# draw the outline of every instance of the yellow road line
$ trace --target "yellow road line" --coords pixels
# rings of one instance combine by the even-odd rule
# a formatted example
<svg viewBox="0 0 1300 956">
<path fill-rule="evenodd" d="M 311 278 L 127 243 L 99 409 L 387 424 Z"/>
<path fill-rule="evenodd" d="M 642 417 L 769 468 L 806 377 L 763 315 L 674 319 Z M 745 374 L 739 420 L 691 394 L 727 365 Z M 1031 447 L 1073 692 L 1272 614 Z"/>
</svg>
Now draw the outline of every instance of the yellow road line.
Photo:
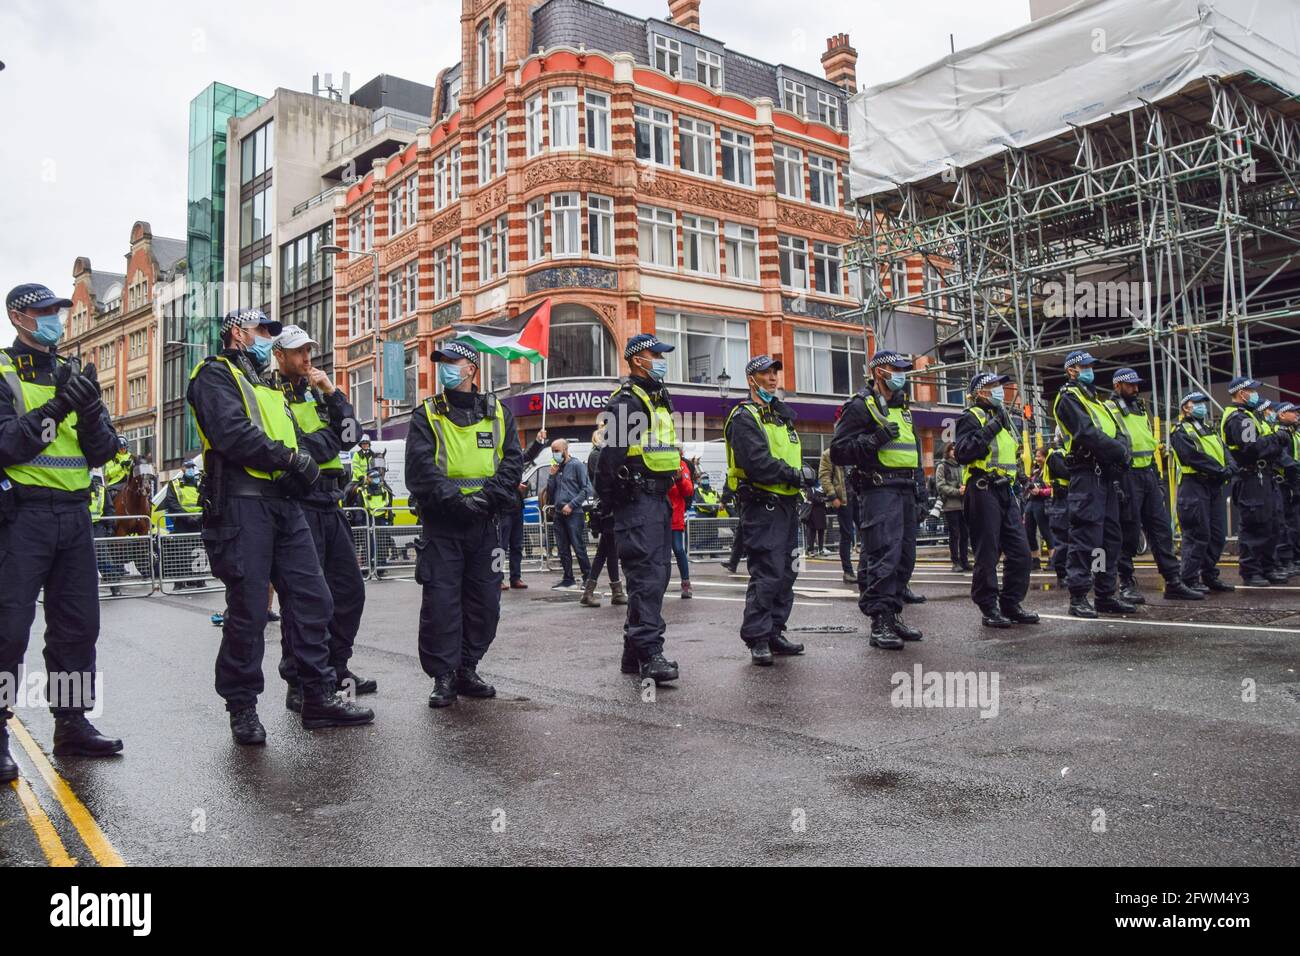
<svg viewBox="0 0 1300 956">
<path fill-rule="evenodd" d="M 101 830 L 94 818 L 63 778 L 59 775 L 21 721 L 15 717 L 10 720 L 9 725 L 17 739 L 99 865 L 107 867 L 121 867 L 127 865 Z"/>
<path fill-rule="evenodd" d="M 10 784 L 18 796 L 29 822 L 49 865 L 56 867 L 71 867 L 77 865 L 77 861 L 69 855 L 57 831 L 42 807 L 27 780 L 21 777 Z"/>
</svg>

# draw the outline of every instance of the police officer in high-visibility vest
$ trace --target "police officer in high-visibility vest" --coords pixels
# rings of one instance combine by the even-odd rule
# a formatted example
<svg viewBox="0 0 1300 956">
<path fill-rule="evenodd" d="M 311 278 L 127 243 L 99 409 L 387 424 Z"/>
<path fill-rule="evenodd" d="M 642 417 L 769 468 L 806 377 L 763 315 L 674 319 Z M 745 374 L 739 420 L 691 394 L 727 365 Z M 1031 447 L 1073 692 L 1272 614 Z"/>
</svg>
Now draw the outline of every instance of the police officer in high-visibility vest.
<svg viewBox="0 0 1300 956">
<path fill-rule="evenodd" d="M 1280 486 L 1283 524 L 1277 554 L 1277 561 L 1280 571 L 1290 576 L 1300 574 L 1300 564 L 1296 564 L 1300 556 L 1300 482 L 1285 478 Z M 1300 423 L 1300 406 L 1284 401 L 1277 406 L 1277 416 L 1276 433 L 1283 438 L 1287 452 L 1295 460 L 1300 462 L 1300 436 L 1297 432 L 1297 427 Z"/>
<path fill-rule="evenodd" d="M 311 494 L 321 470 L 300 441 L 300 430 L 282 391 L 268 384 L 274 336 L 281 332 L 280 323 L 270 320 L 257 308 L 234 310 L 221 322 L 222 351 L 200 362 L 192 372 L 187 398 L 194 413 L 204 452 L 203 539 L 213 574 L 226 585 L 226 608 L 216 666 L 216 691 L 226 701 L 232 735 L 239 745 L 264 745 L 267 734 L 256 713 L 256 702 L 264 687 L 262 667 L 269 587 L 273 585 L 283 611 L 295 618 L 294 652 L 303 693 L 302 722 L 309 729 L 370 723 L 375 715 L 337 691 L 337 676 L 330 662 L 330 627 L 334 605 L 300 501 Z"/>
<path fill-rule="evenodd" d="M 1058 443 L 1046 450 L 1043 467 L 1043 475 L 1051 487 L 1052 494 L 1046 505 L 1046 511 L 1054 542 L 1050 560 L 1051 569 L 1056 573 L 1058 585 L 1064 586 L 1066 579 L 1069 529 L 1068 506 L 1069 472 L 1063 449 Z"/>
<path fill-rule="evenodd" d="M 282 391 L 299 428 L 299 448 L 312 456 L 321 474 L 300 502 L 333 603 L 333 614 L 329 622 L 329 660 L 339 688 L 349 696 L 376 693 L 377 682 L 351 672 L 350 663 L 365 604 L 366 594 L 350 526 L 341 509 L 341 497 L 348 478 L 339 454 L 350 448 L 359 431 L 353 406 L 325 372 L 312 365 L 312 350 L 318 343 L 301 327 L 287 324 L 275 339 L 273 349 L 278 368 L 270 383 Z M 292 712 L 301 712 L 302 692 L 294 651 L 299 631 L 293 605 L 282 604 L 280 675 L 287 683 L 286 706 Z"/>
<path fill-rule="evenodd" d="M 1258 390 L 1260 383 L 1247 377 L 1238 377 L 1229 382 L 1228 391 L 1233 403 L 1225 411 L 1219 425 L 1219 433 L 1225 447 L 1240 471 L 1231 485 L 1231 495 L 1241 520 L 1238 537 L 1240 575 L 1244 584 L 1255 588 L 1287 583 L 1287 575 L 1276 566 L 1276 550 L 1279 532 L 1278 498 L 1275 485 L 1295 473 L 1297 465 L 1287 449 L 1287 442 L 1271 428 L 1257 410 L 1261 402 Z"/>
<path fill-rule="evenodd" d="M 181 475 L 174 478 L 169 482 L 161 506 L 163 513 L 171 518 L 171 531 L 178 533 L 196 533 L 201 530 L 200 477 L 198 471 L 198 463 L 192 459 L 184 462 Z"/>
<path fill-rule="evenodd" d="M 394 525 L 393 492 L 384 479 L 384 472 L 377 468 L 372 468 L 366 476 L 365 483 L 359 488 L 360 502 L 372 527 L 390 527 Z M 371 563 L 377 578 L 383 578 L 386 573 L 386 567 L 394 553 L 392 538 L 373 533 L 371 537 Z"/>
<path fill-rule="evenodd" d="M 956 459 L 963 467 L 963 504 L 975 556 L 971 593 L 972 599 L 981 612 L 983 626 L 1006 629 L 1015 624 L 1037 624 L 1040 616 L 1021 606 L 1028 592 L 1032 562 L 1018 498 L 1013 489 L 1019 448 L 1004 402 L 1004 385 L 1011 377 L 991 372 L 976 372 L 969 385 L 971 403 L 957 422 L 955 431 Z M 1002 582 L 999 589 L 997 567 L 1000 555 L 1004 562 Z"/>
<path fill-rule="evenodd" d="M 793 605 L 793 586 L 797 576 L 800 490 L 817 484 L 817 471 L 802 462 L 802 448 L 794 426 L 794 414 L 776 395 L 782 363 L 765 354 L 752 358 L 745 368 L 751 396 L 731 410 L 724 425 L 728 467 L 727 482 L 744 502 L 742 522 L 745 526 L 749 579 L 740 636 L 750 650 L 752 663 L 762 666 L 772 665 L 775 655 L 788 656 L 802 654 L 805 646 L 787 640 L 783 633 Z"/>
<path fill-rule="evenodd" d="M 1177 493 L 1177 515 L 1182 534 L 1180 577 L 1184 584 L 1203 593 L 1235 591 L 1234 587 L 1221 581 L 1217 564 L 1226 542 L 1226 512 L 1224 489 L 1237 470 L 1231 459 L 1227 457 L 1218 431 L 1210 421 L 1208 396 L 1200 391 L 1192 391 L 1180 399 L 1180 419 L 1170 434 L 1170 444 L 1180 477 Z"/>
<path fill-rule="evenodd" d="M 704 518 L 715 518 L 719 516 L 720 498 L 718 491 L 712 487 L 708 474 L 701 474 L 695 488 L 694 507 L 697 516 Z"/>
<path fill-rule="evenodd" d="M 419 507 L 424 532 L 418 544 L 416 579 L 423 587 L 419 627 L 419 656 L 424 672 L 435 681 L 428 706 L 437 708 L 454 704 L 459 697 L 494 698 L 496 690 L 479 676 L 476 669 L 497 634 L 505 554 L 500 547 L 497 516 L 518 507 L 517 486 L 522 476 L 523 457 L 513 416 L 494 394 L 478 391 L 479 354 L 471 340 L 459 339 L 444 343 L 433 355 L 442 392 L 426 400 L 412 415 L 405 451 L 405 483 Z"/>
<path fill-rule="evenodd" d="M 363 434 L 359 440 L 356 449 L 352 452 L 350 462 L 351 480 L 359 485 L 365 483 L 373 461 L 373 453 L 371 447 L 371 440 L 369 434 Z"/>
<path fill-rule="evenodd" d="M 895 351 L 882 350 L 873 354 L 868 364 L 869 382 L 841 407 L 830 447 L 832 464 L 853 467 L 849 482 L 857 493 L 862 521 L 862 545 L 858 570 L 859 607 L 872 621 L 869 644 L 880 649 L 901 650 L 904 641 L 922 640 L 922 632 L 904 623 L 901 617 L 905 594 L 915 562 L 918 504 L 927 498 L 918 437 L 908 408 L 906 372 L 913 367 L 910 358 Z"/>
<path fill-rule="evenodd" d="M 644 332 L 628 339 L 623 353 L 631 375 L 618 385 L 600 419 L 606 425 L 607 443 L 598 461 L 594 483 L 599 500 L 612 503 L 621 566 L 626 580 L 628 608 L 624 629 L 621 670 L 659 684 L 679 679 L 678 662 L 667 659 L 663 652 L 666 627 L 661 606 L 669 582 L 672 543 L 671 510 L 666 494 L 679 473 L 681 462 L 671 396 L 663 384 L 669 365 L 665 355 L 675 348 Z"/>
<path fill-rule="evenodd" d="M 1130 454 L 1126 435 L 1113 412 L 1098 395 L 1094 382 L 1094 359 L 1087 351 L 1077 350 L 1067 354 L 1064 365 L 1068 380 L 1054 400 L 1053 413 L 1058 429 L 1063 433 L 1070 480 L 1068 499 L 1069 517 L 1069 549 L 1067 559 L 1067 584 L 1070 594 L 1070 614 L 1084 618 L 1095 618 L 1100 613 L 1133 613 L 1137 606 L 1118 595 L 1118 566 L 1122 543 L 1119 484 L 1129 466 Z M 1096 589 L 1096 607 L 1088 600 L 1089 590 Z"/>
<path fill-rule="evenodd" d="M 1119 564 L 1120 595 L 1133 604 L 1143 604 L 1146 600 L 1136 582 L 1134 562 L 1144 533 L 1159 572 L 1166 582 L 1163 597 L 1168 600 L 1202 600 L 1203 594 L 1183 584 L 1179 561 L 1174 552 L 1171 520 L 1156 456 L 1158 443 L 1146 406 L 1140 396 L 1143 380 L 1133 368 L 1119 368 L 1112 375 L 1113 394 L 1106 403 L 1129 438 L 1132 460 L 1121 485 L 1124 498 L 1121 507 L 1122 548 Z"/>
<path fill-rule="evenodd" d="M 72 303 L 39 284 L 23 284 L 6 295 L 6 312 L 18 335 L 13 345 L 0 351 L 0 629 L 0 783 L 16 779 L 18 770 L 8 751 L 7 723 L 17 702 L 9 696 L 22 684 L 21 669 L 42 588 L 45 625 L 44 661 L 54 723 L 53 753 L 60 756 L 104 756 L 121 751 L 123 742 L 100 735 L 84 715 L 95 706 L 96 645 L 99 634 L 98 576 L 91 524 L 91 468 L 103 465 L 117 450 L 116 434 L 101 399 L 94 368 L 57 357 L 56 347 L 64 332 L 64 315 Z"/>
</svg>

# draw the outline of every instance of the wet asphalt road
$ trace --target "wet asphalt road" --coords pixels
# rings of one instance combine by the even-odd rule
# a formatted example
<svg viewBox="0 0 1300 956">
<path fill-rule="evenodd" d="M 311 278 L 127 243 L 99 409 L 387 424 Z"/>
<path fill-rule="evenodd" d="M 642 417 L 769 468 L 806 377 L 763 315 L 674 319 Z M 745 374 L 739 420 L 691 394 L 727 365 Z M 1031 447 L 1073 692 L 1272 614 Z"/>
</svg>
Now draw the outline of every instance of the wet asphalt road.
<svg viewBox="0 0 1300 956">
<path fill-rule="evenodd" d="M 905 614 L 927 637 L 892 654 L 869 648 L 855 596 L 832 560 L 812 560 L 801 578 L 791 629 L 809 652 L 766 669 L 753 668 L 737 635 L 745 583 L 709 562 L 694 565 L 697 599 L 679 600 L 675 580 L 666 603 L 669 656 L 681 661 L 682 681 L 644 701 L 637 681 L 617 669 L 623 608 L 586 609 L 547 588 L 559 575 L 529 574 L 530 590 L 505 594 L 499 638 L 480 669 L 501 696 L 431 712 L 415 649 L 419 588 L 407 580 L 373 582 L 353 669 L 379 680 L 374 726 L 308 733 L 284 709 L 276 626 L 268 628 L 267 689 L 259 708 L 270 738 L 265 749 L 234 746 L 211 681 L 219 633 L 207 617 L 223 604 L 219 593 L 104 602 L 100 649 L 104 712 L 97 725 L 127 741 L 124 757 L 107 761 L 50 759 L 126 864 L 218 865 L 677 863 L 1293 864 L 1300 849 L 1300 678 L 1300 588 L 1245 591 L 1193 605 L 1162 602 L 1151 570 L 1142 577 L 1152 604 L 1132 621 L 1055 619 L 1008 631 L 984 631 L 968 597 L 969 582 L 936 562 L 919 570 L 912 585 L 930 600 Z M 891 706 L 891 676 L 918 663 L 927 671 L 997 674 L 998 715 L 985 718 L 974 708 L 904 708 Z M 72 858 L 93 865 L 95 854 L 31 756 L 16 743 L 12 747 L 35 799 Z M 16 790 L 0 790 L 0 863 L 45 865 L 47 858 Z M 1064 618 L 1065 601 L 1040 575 L 1027 605 Z M 19 713 L 38 745 L 48 754 L 53 727 L 47 712 Z M 1254 681 L 1256 700 L 1243 702 L 1243 681 Z M 27 666 L 40 666 L 38 634 Z"/>
</svg>

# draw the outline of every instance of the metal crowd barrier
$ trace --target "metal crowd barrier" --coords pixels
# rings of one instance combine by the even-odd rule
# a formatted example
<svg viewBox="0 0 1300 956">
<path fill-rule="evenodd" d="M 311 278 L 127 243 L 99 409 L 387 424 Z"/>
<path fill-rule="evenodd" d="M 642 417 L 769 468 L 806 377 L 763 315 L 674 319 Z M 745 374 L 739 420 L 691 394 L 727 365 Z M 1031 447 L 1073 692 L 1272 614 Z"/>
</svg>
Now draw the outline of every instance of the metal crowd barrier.
<svg viewBox="0 0 1300 956">
<path fill-rule="evenodd" d="M 412 578 L 418 555 L 415 543 L 422 534 L 422 525 L 401 523 L 402 516 L 412 516 L 413 512 L 408 508 L 393 507 L 392 511 L 394 524 L 372 524 L 369 529 L 369 563 L 367 577 L 373 579 L 390 576 L 405 579 Z"/>
<path fill-rule="evenodd" d="M 688 556 L 708 556 L 722 554 L 729 554 L 739 525 L 739 518 L 689 518 L 685 521 L 687 552 Z"/>
<path fill-rule="evenodd" d="M 123 518 L 115 516 L 103 516 L 92 521 L 96 565 L 99 572 L 99 591 L 101 599 L 147 596 L 157 589 L 157 577 L 155 537 L 152 533 L 125 535 L 116 534 L 123 523 L 142 521 L 137 517 Z"/>
</svg>

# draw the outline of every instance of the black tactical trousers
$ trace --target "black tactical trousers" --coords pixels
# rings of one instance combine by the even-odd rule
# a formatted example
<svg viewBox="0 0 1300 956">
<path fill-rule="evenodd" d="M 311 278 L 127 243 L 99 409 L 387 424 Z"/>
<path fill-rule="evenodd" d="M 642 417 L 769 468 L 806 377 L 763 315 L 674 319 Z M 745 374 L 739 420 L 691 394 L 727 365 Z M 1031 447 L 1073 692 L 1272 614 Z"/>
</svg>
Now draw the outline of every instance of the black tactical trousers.
<svg viewBox="0 0 1300 956">
<path fill-rule="evenodd" d="M 89 510 L 84 502 L 39 503 L 24 500 L 9 521 L 0 523 L 0 675 L 7 687 L 16 689 L 34 621 L 38 595 L 44 587 L 44 658 L 51 708 L 54 713 L 91 710 L 94 705 L 94 678 L 99 622 L 98 578 Z M 0 700 L 0 726 L 11 716 L 12 700 Z M 56 692 L 60 685 L 69 688 L 68 697 Z"/>
<path fill-rule="evenodd" d="M 757 640 L 779 636 L 787 623 L 793 604 L 793 588 L 797 575 L 796 560 L 799 526 L 797 496 L 777 496 L 778 500 L 768 505 L 761 502 L 750 502 L 742 519 L 747 550 L 747 566 L 750 577 L 740 634 L 746 644 L 751 645 Z"/>
<path fill-rule="evenodd" d="M 1125 500 L 1121 508 L 1122 548 L 1119 566 L 1120 580 L 1125 583 L 1133 582 L 1134 561 L 1143 531 L 1160 574 L 1167 581 L 1176 581 L 1180 574 L 1179 562 L 1174 553 L 1172 532 L 1169 513 L 1160 476 L 1155 467 L 1132 468 L 1127 474 L 1123 483 Z"/>
<path fill-rule="evenodd" d="M 1086 595 L 1094 587 L 1098 598 L 1112 597 L 1117 589 L 1118 563 L 1122 545 L 1119 511 L 1119 493 L 1117 482 L 1097 474 L 1091 467 L 1071 471 L 1068 502 L 1069 518 L 1069 549 L 1067 559 L 1067 585 L 1072 596 Z"/>
<path fill-rule="evenodd" d="M 624 630 L 624 643 L 642 662 L 663 651 L 666 626 L 662 614 L 664 595 L 669 583 L 672 558 L 671 506 L 665 494 L 651 494 L 635 491 L 631 500 L 621 504 L 615 509 L 615 532 L 618 542 L 618 554 L 626 584 L 628 607 Z"/>
<path fill-rule="evenodd" d="M 1067 500 L 1063 497 L 1059 497 L 1055 494 L 1045 507 L 1053 538 L 1053 546 L 1050 559 L 1051 569 L 1060 577 L 1064 577 L 1067 570 L 1067 560 L 1069 548 L 1069 517 Z"/>
<path fill-rule="evenodd" d="M 1217 481 L 1186 474 L 1179 484 L 1177 506 L 1178 519 L 1182 534 L 1181 579 L 1189 585 L 1218 579 L 1217 563 L 1222 553 L 1226 539 L 1226 510 L 1222 485 Z"/>
<path fill-rule="evenodd" d="M 965 511 L 970 527 L 974 556 L 974 569 L 971 591 L 972 600 L 985 613 L 999 607 L 1009 608 L 1021 603 L 1027 594 L 1030 579 L 1031 557 L 1021 517 L 1019 502 L 1007 486 L 980 487 L 981 482 L 988 484 L 986 479 L 973 477 L 968 481 L 963 499 Z M 1000 554 L 1004 559 L 1003 580 L 999 589 L 997 567 Z"/>
<path fill-rule="evenodd" d="M 264 633 L 267 621 L 269 586 L 275 587 L 283 612 L 295 620 L 289 647 L 304 694 L 311 699 L 333 693 L 336 675 L 330 664 L 330 624 L 333 617 L 333 600 L 318 558 L 316 545 L 298 502 L 283 498 L 230 496 L 225 501 L 220 526 L 203 529 L 202 537 L 213 573 L 227 587 L 222 639 L 216 663 L 216 689 L 230 712 L 254 705 L 263 688 Z"/>
<path fill-rule="evenodd" d="M 1272 475 L 1266 470 L 1254 470 L 1235 479 L 1232 488 L 1233 500 L 1239 511 L 1241 524 L 1238 535 L 1240 558 L 1240 573 L 1243 578 L 1256 575 L 1266 575 L 1276 567 L 1276 549 L 1279 536 L 1279 519 L 1275 485 Z"/>
<path fill-rule="evenodd" d="M 342 511 L 338 507 L 326 508 L 303 505 L 303 514 L 315 544 L 315 550 L 333 600 L 333 614 L 329 622 L 329 661 L 336 674 L 347 668 L 361 621 L 366 598 L 365 585 L 359 565 L 351 528 Z M 292 648 L 300 639 L 295 608 L 282 602 L 281 642 L 282 654 L 279 669 L 281 677 L 291 685 L 297 684 L 297 667 Z"/>
<path fill-rule="evenodd" d="M 915 485 L 897 485 L 867 486 L 858 495 L 863 518 L 861 550 L 858 569 L 859 607 L 865 615 L 873 616 L 884 611 L 900 612 L 903 608 L 902 593 L 907 586 L 914 568 L 916 546 Z"/>
<path fill-rule="evenodd" d="M 423 670 L 430 678 L 453 674 L 460 668 L 476 668 L 495 638 L 499 621 L 504 559 L 495 518 L 464 518 L 453 525 L 427 524 L 417 547 L 416 581 L 423 586 L 418 638 L 419 656 Z"/>
</svg>

